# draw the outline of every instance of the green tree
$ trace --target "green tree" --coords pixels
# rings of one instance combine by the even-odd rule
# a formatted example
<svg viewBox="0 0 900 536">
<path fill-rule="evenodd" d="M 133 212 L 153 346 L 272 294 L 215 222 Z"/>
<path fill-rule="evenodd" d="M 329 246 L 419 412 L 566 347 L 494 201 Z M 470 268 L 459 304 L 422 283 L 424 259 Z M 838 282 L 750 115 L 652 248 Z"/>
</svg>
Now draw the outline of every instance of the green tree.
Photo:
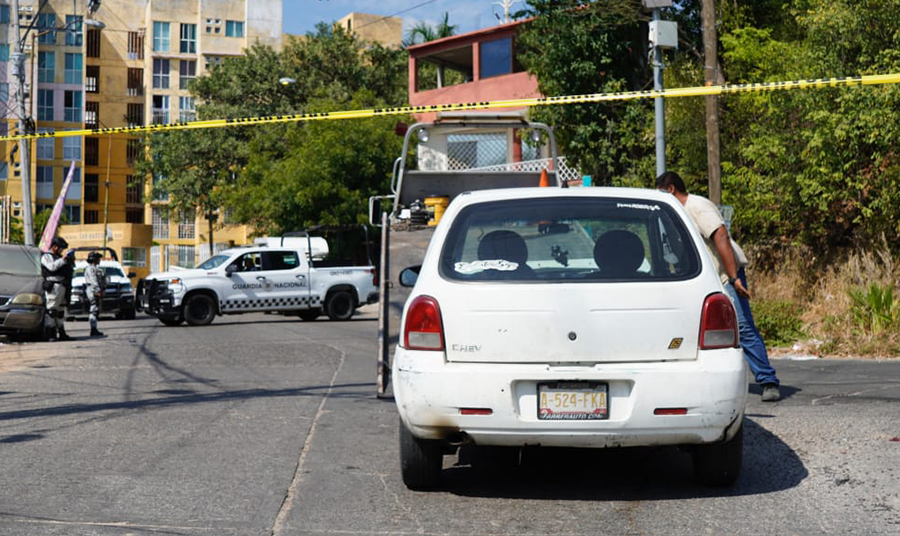
<svg viewBox="0 0 900 536">
<path fill-rule="evenodd" d="M 449 24 L 449 12 L 444 12 L 442 20 L 438 24 L 433 26 L 424 21 L 420 21 L 407 31 L 407 37 L 404 41 L 404 47 L 436 40 L 455 35 L 457 26 Z"/>
</svg>

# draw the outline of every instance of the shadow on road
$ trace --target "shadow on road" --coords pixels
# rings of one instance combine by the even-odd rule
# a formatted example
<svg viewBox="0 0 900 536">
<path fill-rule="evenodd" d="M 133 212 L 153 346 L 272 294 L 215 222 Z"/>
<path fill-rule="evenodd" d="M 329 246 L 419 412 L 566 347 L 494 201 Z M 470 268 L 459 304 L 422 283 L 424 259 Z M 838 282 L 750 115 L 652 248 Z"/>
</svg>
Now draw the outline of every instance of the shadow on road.
<svg viewBox="0 0 900 536">
<path fill-rule="evenodd" d="M 795 487 L 809 475 L 797 454 L 776 436 L 749 419 L 744 419 L 744 456 L 742 472 L 737 484 L 730 488 L 711 488 L 696 483 L 693 477 L 690 453 L 676 447 L 612 449 L 563 449 L 559 448 L 527 449 L 522 452 L 520 465 L 501 472 L 477 469 L 463 461 L 443 472 L 443 484 L 439 490 L 467 497 L 558 500 L 598 500 L 609 501 L 658 500 L 755 495 L 776 492 Z"/>
</svg>

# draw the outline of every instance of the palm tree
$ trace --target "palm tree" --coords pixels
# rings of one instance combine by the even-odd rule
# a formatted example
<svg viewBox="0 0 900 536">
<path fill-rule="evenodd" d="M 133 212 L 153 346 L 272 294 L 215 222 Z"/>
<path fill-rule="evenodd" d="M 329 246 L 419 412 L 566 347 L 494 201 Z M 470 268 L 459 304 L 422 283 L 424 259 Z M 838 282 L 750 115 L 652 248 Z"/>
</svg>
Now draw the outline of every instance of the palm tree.
<svg viewBox="0 0 900 536">
<path fill-rule="evenodd" d="M 455 34 L 458 25 L 449 25 L 449 12 L 443 13 L 443 20 L 433 27 L 423 21 L 419 22 L 408 31 L 407 38 L 404 42 L 405 47 L 451 36 Z"/>
<path fill-rule="evenodd" d="M 403 44 L 407 47 L 413 45 L 427 42 L 451 36 L 455 34 L 458 25 L 449 25 L 449 12 L 444 12 L 442 21 L 433 27 L 423 21 L 419 22 L 408 31 L 406 39 Z M 438 65 L 437 78 L 437 88 L 443 87 L 444 83 L 444 65 Z"/>
</svg>

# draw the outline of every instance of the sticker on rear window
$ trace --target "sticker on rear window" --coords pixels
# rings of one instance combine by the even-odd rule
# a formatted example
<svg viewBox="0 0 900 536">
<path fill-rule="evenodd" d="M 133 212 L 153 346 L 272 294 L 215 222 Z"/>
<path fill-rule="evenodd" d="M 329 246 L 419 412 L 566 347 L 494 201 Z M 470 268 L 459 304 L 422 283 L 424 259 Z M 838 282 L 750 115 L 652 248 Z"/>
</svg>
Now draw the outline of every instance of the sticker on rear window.
<svg viewBox="0 0 900 536">
<path fill-rule="evenodd" d="M 471 274 L 487 270 L 510 271 L 514 271 L 518 269 L 519 263 L 501 260 L 483 260 L 468 262 L 457 262 L 454 266 L 455 271 L 462 274 Z"/>
<path fill-rule="evenodd" d="M 652 205 L 636 203 L 617 203 L 617 208 L 627 208 L 647 210 L 654 211 L 661 210 L 661 207 L 657 205 Z"/>
</svg>

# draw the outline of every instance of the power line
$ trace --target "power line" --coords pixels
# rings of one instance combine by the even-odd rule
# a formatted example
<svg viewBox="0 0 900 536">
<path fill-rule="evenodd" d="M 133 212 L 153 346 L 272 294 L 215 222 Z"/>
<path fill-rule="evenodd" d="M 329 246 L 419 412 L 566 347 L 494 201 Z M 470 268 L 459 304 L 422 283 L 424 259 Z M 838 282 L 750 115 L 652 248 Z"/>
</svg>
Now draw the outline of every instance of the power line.
<svg viewBox="0 0 900 536">
<path fill-rule="evenodd" d="M 423 6 L 431 4 L 438 0 L 428 0 L 421 3 L 397 12 L 390 15 L 385 16 L 376 20 L 362 25 L 357 28 L 357 30 L 379 22 L 381 22 L 387 19 L 413 10 Z"/>
</svg>

